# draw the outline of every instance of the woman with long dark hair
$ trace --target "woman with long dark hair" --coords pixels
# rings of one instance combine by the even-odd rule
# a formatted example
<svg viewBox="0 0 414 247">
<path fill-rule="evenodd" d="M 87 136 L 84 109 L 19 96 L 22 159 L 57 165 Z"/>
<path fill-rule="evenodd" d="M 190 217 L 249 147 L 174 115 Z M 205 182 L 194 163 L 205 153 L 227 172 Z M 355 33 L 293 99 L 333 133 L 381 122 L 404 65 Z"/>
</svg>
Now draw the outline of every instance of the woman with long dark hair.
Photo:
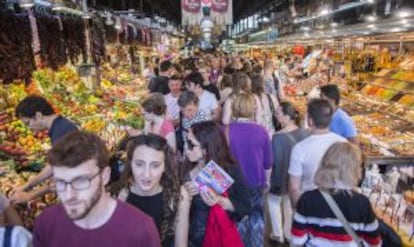
<svg viewBox="0 0 414 247">
<path fill-rule="evenodd" d="M 226 211 L 228 216 L 235 222 L 239 221 L 245 216 L 249 215 L 253 204 L 251 201 L 250 190 L 245 186 L 243 178 L 236 161 L 233 158 L 229 150 L 225 137 L 220 128 L 217 124 L 211 121 L 197 123 L 192 125 L 187 137 L 187 147 L 185 152 L 187 160 L 190 165 L 189 169 L 184 173 L 186 182 L 185 186 L 192 200 L 190 214 L 189 247 L 199 247 L 203 246 L 204 238 L 206 234 L 207 220 L 212 206 L 219 205 Z M 227 191 L 227 197 L 219 194 L 211 190 L 204 191 L 199 189 L 194 179 L 210 160 L 214 161 L 232 177 L 235 182 Z"/>
<path fill-rule="evenodd" d="M 180 186 L 174 152 L 172 150 L 165 139 L 157 135 L 151 134 L 147 135 L 140 135 L 130 139 L 127 149 L 127 162 L 121 177 L 120 183 L 117 186 L 119 193 L 118 198 L 128 202 L 153 218 L 159 231 L 162 244 L 163 247 L 183 247 L 187 246 L 188 232 L 188 222 L 190 201 L 187 191 Z"/>
</svg>

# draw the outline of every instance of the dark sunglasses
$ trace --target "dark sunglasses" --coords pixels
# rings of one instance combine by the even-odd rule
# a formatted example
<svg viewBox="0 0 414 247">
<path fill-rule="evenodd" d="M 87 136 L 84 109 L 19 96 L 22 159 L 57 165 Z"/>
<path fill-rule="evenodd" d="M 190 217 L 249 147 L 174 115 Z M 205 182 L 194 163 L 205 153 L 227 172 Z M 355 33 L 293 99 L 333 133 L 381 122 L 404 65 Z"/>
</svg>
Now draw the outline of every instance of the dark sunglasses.
<svg viewBox="0 0 414 247">
<path fill-rule="evenodd" d="M 201 145 L 198 145 L 194 144 L 191 140 L 187 139 L 187 146 L 189 150 L 192 150 L 196 147 Z"/>
</svg>

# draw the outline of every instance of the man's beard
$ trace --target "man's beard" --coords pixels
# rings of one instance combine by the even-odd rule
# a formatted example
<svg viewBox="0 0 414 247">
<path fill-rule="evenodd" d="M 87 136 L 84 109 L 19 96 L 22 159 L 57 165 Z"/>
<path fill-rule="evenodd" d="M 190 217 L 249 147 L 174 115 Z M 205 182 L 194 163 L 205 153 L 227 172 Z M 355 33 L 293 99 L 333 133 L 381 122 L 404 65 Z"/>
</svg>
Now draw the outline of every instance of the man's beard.
<svg viewBox="0 0 414 247">
<path fill-rule="evenodd" d="M 71 210 L 70 208 L 67 212 L 68 217 L 74 221 L 79 220 L 80 220 L 86 217 L 95 206 L 98 202 L 102 195 L 102 181 L 100 180 L 99 186 L 93 195 L 91 199 L 85 202 L 85 209 L 79 213 L 79 210 L 75 209 Z"/>
</svg>

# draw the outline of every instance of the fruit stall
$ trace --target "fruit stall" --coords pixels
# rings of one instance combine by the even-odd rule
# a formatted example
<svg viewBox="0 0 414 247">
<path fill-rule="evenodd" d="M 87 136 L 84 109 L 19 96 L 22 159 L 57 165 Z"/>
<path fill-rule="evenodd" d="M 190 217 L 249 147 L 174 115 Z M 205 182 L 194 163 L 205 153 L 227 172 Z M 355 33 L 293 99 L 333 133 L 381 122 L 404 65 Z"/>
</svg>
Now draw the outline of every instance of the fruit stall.
<svg viewBox="0 0 414 247">
<path fill-rule="evenodd" d="M 23 185 L 32 177 L 43 168 L 45 163 L 46 153 L 51 147 L 47 132 L 34 133 L 20 120 L 14 114 L 17 103 L 29 94 L 36 94 L 44 96 L 53 106 L 56 112 L 72 120 L 83 129 L 96 133 L 104 140 L 110 150 L 114 150 L 119 141 L 125 136 L 124 126 L 130 126 L 136 128 L 142 128 L 143 124 L 139 101 L 146 93 L 145 81 L 139 78 L 128 80 L 112 82 L 108 79 L 103 78 L 99 89 L 95 91 L 88 89 L 77 74 L 74 67 L 64 66 L 55 71 L 48 69 L 36 70 L 33 74 L 33 79 L 28 86 L 18 81 L 14 83 L 5 85 L 0 84 L 0 100 L 1 104 L 0 125 L 0 189 L 7 194 L 15 187 Z M 19 205 L 18 209 L 25 219 L 26 226 L 30 229 L 32 221 L 42 208 L 56 201 L 55 196 L 51 194 L 30 202 L 25 205 Z"/>
</svg>

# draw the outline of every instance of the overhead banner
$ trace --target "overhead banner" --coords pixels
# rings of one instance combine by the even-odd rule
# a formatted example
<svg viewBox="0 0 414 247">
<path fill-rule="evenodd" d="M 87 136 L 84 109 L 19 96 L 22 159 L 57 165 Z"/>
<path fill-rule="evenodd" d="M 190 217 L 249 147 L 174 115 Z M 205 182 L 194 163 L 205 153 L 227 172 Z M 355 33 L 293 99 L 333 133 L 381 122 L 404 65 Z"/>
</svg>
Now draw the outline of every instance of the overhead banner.
<svg viewBox="0 0 414 247">
<path fill-rule="evenodd" d="M 233 0 L 211 0 L 211 17 L 215 23 L 215 24 L 220 25 L 229 25 L 233 24 Z"/>
<path fill-rule="evenodd" d="M 181 0 L 182 18 L 182 25 L 197 25 L 199 24 L 202 17 L 201 4 L 201 0 Z"/>
<path fill-rule="evenodd" d="M 201 0 L 202 6 L 203 7 L 211 7 L 212 3 L 210 2 L 213 0 Z"/>
</svg>

